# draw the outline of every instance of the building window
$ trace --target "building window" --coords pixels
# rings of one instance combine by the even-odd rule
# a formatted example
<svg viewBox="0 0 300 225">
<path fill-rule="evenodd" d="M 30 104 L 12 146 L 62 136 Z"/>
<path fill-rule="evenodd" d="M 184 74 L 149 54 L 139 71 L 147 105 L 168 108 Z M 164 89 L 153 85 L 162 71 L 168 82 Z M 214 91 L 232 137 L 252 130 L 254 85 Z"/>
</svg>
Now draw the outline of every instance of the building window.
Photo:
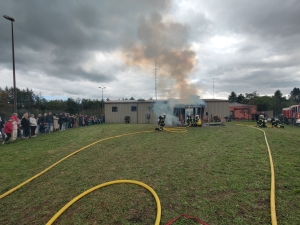
<svg viewBox="0 0 300 225">
<path fill-rule="evenodd" d="M 131 111 L 133 112 L 137 111 L 137 107 L 135 106 L 131 106 Z"/>
<path fill-rule="evenodd" d="M 112 107 L 112 112 L 117 112 L 118 110 L 118 108 L 116 107 Z"/>
</svg>

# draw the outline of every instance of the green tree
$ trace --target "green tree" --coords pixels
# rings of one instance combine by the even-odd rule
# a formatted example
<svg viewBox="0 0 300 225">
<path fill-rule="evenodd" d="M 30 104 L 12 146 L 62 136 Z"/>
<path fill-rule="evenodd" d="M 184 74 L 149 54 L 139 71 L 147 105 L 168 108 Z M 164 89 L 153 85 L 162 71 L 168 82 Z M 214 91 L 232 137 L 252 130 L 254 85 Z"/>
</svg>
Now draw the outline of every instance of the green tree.
<svg viewBox="0 0 300 225">
<path fill-rule="evenodd" d="M 259 96 L 260 95 L 256 92 L 258 91 L 255 91 L 251 93 L 246 93 L 245 96 L 244 103 L 249 104 L 251 104 L 251 101 L 255 98 Z"/>
<path fill-rule="evenodd" d="M 228 97 L 229 102 L 231 103 L 235 103 L 237 100 L 237 96 L 235 92 L 233 90 L 230 95 Z"/>
<path fill-rule="evenodd" d="M 71 98 L 68 98 L 66 102 L 67 108 L 67 110 L 66 111 L 72 114 L 76 114 L 78 110 L 78 106 L 75 100 Z"/>
<path fill-rule="evenodd" d="M 273 109 L 273 102 L 272 97 L 268 96 L 260 96 L 262 97 L 257 96 L 256 97 L 252 99 L 250 104 L 255 105 L 257 106 L 257 110 L 260 111 L 268 111 Z"/>
<path fill-rule="evenodd" d="M 286 97 L 284 97 L 280 90 L 276 90 L 273 96 L 272 95 L 273 105 L 273 112 L 274 116 L 277 116 L 281 114 L 282 112 L 282 107 L 283 109 L 286 101 L 287 101 Z"/>
<path fill-rule="evenodd" d="M 67 108 L 67 103 L 62 100 L 49 100 L 51 101 L 46 101 L 44 105 L 45 105 L 45 109 L 50 111 L 54 111 L 58 112 L 58 111 L 62 112 L 66 112 Z"/>
<path fill-rule="evenodd" d="M 236 99 L 236 102 L 242 104 L 245 102 L 245 96 L 243 94 L 239 94 Z"/>
<path fill-rule="evenodd" d="M 8 94 L 4 89 L 3 91 L 0 87 L 0 115 L 3 120 L 5 120 L 10 116 L 13 111 L 13 103 L 12 105 L 9 101 L 9 97 Z"/>
<path fill-rule="evenodd" d="M 132 96 L 129 100 L 135 100 Z"/>
<path fill-rule="evenodd" d="M 296 88 L 296 87 L 290 92 L 289 97 L 289 99 L 295 101 L 296 103 L 300 103 L 300 88 Z"/>
</svg>

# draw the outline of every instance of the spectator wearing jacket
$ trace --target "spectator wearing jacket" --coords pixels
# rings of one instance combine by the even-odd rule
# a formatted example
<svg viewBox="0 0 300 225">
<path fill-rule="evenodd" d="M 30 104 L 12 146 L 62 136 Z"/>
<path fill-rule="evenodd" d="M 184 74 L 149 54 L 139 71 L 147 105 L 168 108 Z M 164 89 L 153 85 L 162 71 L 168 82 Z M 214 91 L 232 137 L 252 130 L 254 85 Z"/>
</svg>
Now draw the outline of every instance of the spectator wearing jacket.
<svg viewBox="0 0 300 225">
<path fill-rule="evenodd" d="M 28 116 L 28 113 L 25 113 L 22 118 L 21 121 L 21 125 L 23 129 L 23 136 L 24 138 L 28 138 L 29 137 L 30 129 L 30 124 Z"/>
<path fill-rule="evenodd" d="M 64 117 L 62 113 L 60 113 L 58 118 L 59 130 L 62 131 L 63 129 L 64 118 L 62 117 Z"/>
<path fill-rule="evenodd" d="M 18 119 L 18 115 L 17 113 L 13 113 L 11 117 L 12 118 L 13 132 L 11 133 L 12 141 L 16 140 L 18 135 L 18 129 L 20 125 L 20 120 Z"/>
<path fill-rule="evenodd" d="M 41 114 L 38 114 L 37 119 L 37 133 L 40 133 L 40 122 Z"/>
<path fill-rule="evenodd" d="M 78 119 L 78 123 L 79 127 L 82 127 L 82 123 L 83 119 L 81 114 L 79 114 Z"/>
<path fill-rule="evenodd" d="M 3 119 L 1 119 L 0 124 L 2 139 L 4 142 L 5 140 L 4 127 L 5 123 Z"/>
<path fill-rule="evenodd" d="M 59 129 L 59 125 L 58 121 L 59 119 L 55 113 L 54 112 L 53 119 L 53 131 L 58 131 Z"/>
<path fill-rule="evenodd" d="M 50 133 L 51 129 L 51 128 L 53 125 L 53 119 L 52 112 L 49 112 L 48 115 L 46 113 L 46 133 Z"/>
<path fill-rule="evenodd" d="M 31 137 L 36 137 L 36 133 L 35 135 L 37 125 L 37 121 L 34 117 L 34 114 L 31 114 L 30 116 L 30 120 L 29 118 L 31 133 Z"/>
<path fill-rule="evenodd" d="M 66 112 L 64 115 L 64 121 L 63 126 L 64 128 L 62 129 L 67 130 L 68 128 L 68 115 Z"/>
<path fill-rule="evenodd" d="M 9 141 L 9 140 L 11 137 L 14 130 L 13 127 L 13 123 L 12 125 L 13 119 L 11 118 L 9 118 L 7 122 L 5 124 L 4 128 L 4 132 L 6 135 L 6 139 L 1 143 L 4 144 L 5 144 L 5 142 Z"/>
<path fill-rule="evenodd" d="M 40 127 L 39 132 L 41 133 L 45 133 L 46 123 L 46 119 L 45 121 L 47 114 L 48 113 L 44 113 L 44 115 L 41 115 L 40 119 L 39 117 Z"/>
</svg>

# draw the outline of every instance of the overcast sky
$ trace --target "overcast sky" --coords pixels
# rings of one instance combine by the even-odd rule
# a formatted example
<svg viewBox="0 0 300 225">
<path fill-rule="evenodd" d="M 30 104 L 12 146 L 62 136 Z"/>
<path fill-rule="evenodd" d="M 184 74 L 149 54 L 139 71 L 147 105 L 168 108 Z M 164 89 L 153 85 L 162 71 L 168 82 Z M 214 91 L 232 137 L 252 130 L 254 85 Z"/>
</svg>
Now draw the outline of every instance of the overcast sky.
<svg viewBox="0 0 300 225">
<path fill-rule="evenodd" d="M 0 87 L 13 86 L 11 35 L 11 22 L 1 16 L 6 15 L 14 18 L 15 58 L 17 88 L 28 88 L 48 99 L 84 98 L 101 99 L 101 90 L 97 87 L 106 87 L 103 92 L 104 98 L 114 99 L 131 98 L 155 98 L 155 61 L 157 70 L 157 99 L 185 97 L 190 94 L 199 95 L 203 98 L 212 98 L 227 99 L 231 91 L 244 94 L 256 91 L 261 95 L 273 95 L 278 88 L 286 96 L 295 87 L 300 87 L 300 0 L 262 0 L 258 1 L 240 0 L 105 0 L 75 0 L 28 0 L 24 1 L 10 0 L 0 0 L 0 83 Z"/>
</svg>

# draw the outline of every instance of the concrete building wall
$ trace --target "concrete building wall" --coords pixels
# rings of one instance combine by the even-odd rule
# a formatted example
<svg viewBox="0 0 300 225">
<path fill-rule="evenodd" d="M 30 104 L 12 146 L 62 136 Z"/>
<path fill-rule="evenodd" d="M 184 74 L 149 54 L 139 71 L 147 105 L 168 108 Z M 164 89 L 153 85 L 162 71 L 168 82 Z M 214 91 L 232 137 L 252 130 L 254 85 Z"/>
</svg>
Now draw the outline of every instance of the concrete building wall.
<svg viewBox="0 0 300 225">
<path fill-rule="evenodd" d="M 150 118 L 149 123 L 156 124 L 158 118 L 153 112 L 152 108 L 155 102 L 155 100 L 138 101 L 134 100 L 133 101 L 129 100 L 120 100 L 116 101 L 109 101 L 105 102 L 105 123 L 125 123 L 124 118 L 125 116 L 129 116 L 131 118 L 130 123 L 148 123 L 146 115 L 150 113 Z M 212 121 L 213 116 L 219 116 L 223 122 L 225 121 L 224 117 L 229 117 L 229 100 L 207 99 L 203 99 L 206 104 L 204 111 L 204 121 L 206 121 L 207 117 L 205 113 L 208 112 L 208 117 L 209 121 Z M 136 106 L 136 111 L 132 111 L 132 106 Z M 113 107 L 117 107 L 117 112 L 113 112 Z"/>
<path fill-rule="evenodd" d="M 227 120 L 223 117 L 229 117 L 229 102 L 228 100 L 212 99 L 202 99 L 205 101 L 206 105 L 205 109 L 204 110 L 204 116 L 203 120 L 206 121 L 212 121 L 214 116 L 218 116 L 220 117 L 222 122 L 224 122 Z M 207 117 L 206 113 L 207 111 L 208 115 Z"/>
<path fill-rule="evenodd" d="M 130 117 L 130 123 L 149 123 L 156 123 L 157 119 L 158 119 L 154 113 L 152 109 L 153 105 L 154 105 L 155 101 L 137 101 L 126 100 L 122 101 L 111 101 L 105 102 L 105 119 L 106 123 L 125 123 L 124 119 L 125 115 Z M 148 121 L 147 117 L 147 114 L 150 114 L 150 118 Z M 135 106 L 136 111 L 132 111 L 132 110 Z M 114 110 L 116 106 L 117 110 L 117 111 L 113 110 L 114 107 Z"/>
</svg>

